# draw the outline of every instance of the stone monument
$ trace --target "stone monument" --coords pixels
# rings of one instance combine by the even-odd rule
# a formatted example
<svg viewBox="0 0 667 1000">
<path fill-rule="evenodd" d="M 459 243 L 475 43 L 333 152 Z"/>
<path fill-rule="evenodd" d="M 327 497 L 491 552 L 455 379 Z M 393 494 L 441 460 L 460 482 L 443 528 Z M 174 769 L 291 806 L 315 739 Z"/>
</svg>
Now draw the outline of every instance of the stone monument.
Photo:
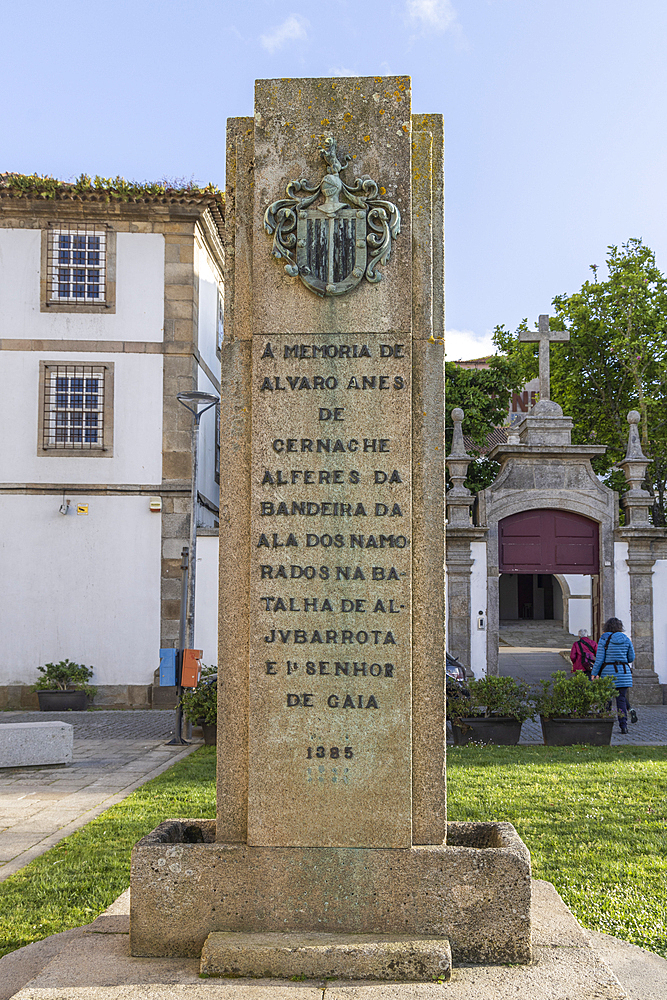
<svg viewBox="0 0 667 1000">
<path fill-rule="evenodd" d="M 169 821 L 134 847 L 132 883 L 132 953 L 141 955 L 202 955 L 202 970 L 210 974 L 305 974 L 414 979 L 447 976 L 451 958 L 472 962 L 530 961 L 530 860 L 526 849 L 509 823 L 447 824 L 445 787 L 443 141 L 442 117 L 411 113 L 409 77 L 258 80 L 254 116 L 228 122 L 225 325 L 221 386 L 220 623 L 217 822 Z"/>
</svg>

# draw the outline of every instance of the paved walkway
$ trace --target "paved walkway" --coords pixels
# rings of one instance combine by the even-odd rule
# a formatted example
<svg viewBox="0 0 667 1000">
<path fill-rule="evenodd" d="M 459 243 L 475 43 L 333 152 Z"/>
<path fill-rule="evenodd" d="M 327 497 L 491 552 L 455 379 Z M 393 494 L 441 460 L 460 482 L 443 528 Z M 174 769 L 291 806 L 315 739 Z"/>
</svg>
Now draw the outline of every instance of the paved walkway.
<svg viewBox="0 0 667 1000">
<path fill-rule="evenodd" d="M 0 769 L 0 882 L 108 808 L 200 746 L 200 741 L 188 747 L 165 745 L 171 736 L 174 714 L 170 711 L 129 711 L 67 712 L 62 713 L 0 712 L 0 725 L 12 722 L 63 721 L 74 726 L 73 764 L 59 766 Z"/>
<path fill-rule="evenodd" d="M 582 930 L 551 884 L 533 879 L 532 920 L 534 962 L 528 966 L 454 966 L 450 982 L 400 983 L 396 982 L 296 981 L 261 979 L 200 979 L 198 958 L 132 958 L 129 954 L 129 890 L 93 923 L 32 944 L 0 959 L 0 1000 L 136 1000 L 444 1000 L 641 1000 L 666 1000 L 667 960 L 611 937 Z"/>
<path fill-rule="evenodd" d="M 569 650 L 573 641 L 577 639 L 553 621 L 508 621 L 500 624 L 499 674 L 527 682 L 535 689 L 539 689 L 541 680 L 549 679 L 552 672 L 570 669 Z M 622 735 L 616 725 L 612 737 L 612 746 L 629 745 L 667 745 L 667 705 L 657 706 L 637 706 L 638 724 L 628 726 L 628 735 Z M 525 722 L 522 727 L 520 744 L 543 744 L 541 727 L 538 720 Z M 563 649 L 567 652 L 565 658 L 560 654 Z M 664 995 L 667 1000 L 667 988 Z"/>
</svg>

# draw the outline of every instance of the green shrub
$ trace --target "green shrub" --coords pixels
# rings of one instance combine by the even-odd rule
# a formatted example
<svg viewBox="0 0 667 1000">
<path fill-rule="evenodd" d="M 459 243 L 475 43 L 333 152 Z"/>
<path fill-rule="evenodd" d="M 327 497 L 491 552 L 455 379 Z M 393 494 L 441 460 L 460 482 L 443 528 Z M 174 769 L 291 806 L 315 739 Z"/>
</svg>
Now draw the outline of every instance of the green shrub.
<svg viewBox="0 0 667 1000">
<path fill-rule="evenodd" d="M 613 678 L 596 678 L 590 681 L 584 671 L 578 671 L 571 675 L 563 671 L 553 672 L 550 680 L 542 680 L 542 691 L 534 700 L 536 713 L 548 718 L 568 717 L 573 718 L 612 717 L 614 713 L 608 707 L 617 690 Z"/>
<path fill-rule="evenodd" d="M 70 690 L 85 691 L 90 698 L 94 697 L 97 689 L 89 684 L 93 674 L 93 668 L 64 659 L 56 663 L 48 663 L 44 666 L 38 666 L 38 671 L 43 675 L 32 687 L 32 691 L 47 690 Z"/>
<path fill-rule="evenodd" d="M 210 681 L 212 675 L 217 674 L 217 668 L 203 665 L 200 679 L 195 689 L 182 689 L 181 702 L 184 716 L 191 722 L 198 723 L 201 719 L 204 723 L 212 725 L 217 723 L 217 680 Z"/>
<path fill-rule="evenodd" d="M 466 693 L 461 689 L 457 697 L 451 698 L 449 684 L 448 689 L 447 717 L 451 719 L 470 718 L 510 717 L 522 722 L 531 717 L 534 713 L 529 700 L 529 686 L 512 678 L 490 675 L 480 680 L 470 680 Z"/>
</svg>

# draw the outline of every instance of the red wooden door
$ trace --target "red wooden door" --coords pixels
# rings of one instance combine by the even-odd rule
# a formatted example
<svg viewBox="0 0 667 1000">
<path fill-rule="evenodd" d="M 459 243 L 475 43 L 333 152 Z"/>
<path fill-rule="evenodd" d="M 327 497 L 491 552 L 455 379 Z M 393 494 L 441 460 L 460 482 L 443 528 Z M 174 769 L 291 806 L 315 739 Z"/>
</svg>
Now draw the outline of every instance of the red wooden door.
<svg viewBox="0 0 667 1000">
<path fill-rule="evenodd" d="M 599 542 L 598 523 L 579 514 L 554 509 L 540 509 L 521 512 L 499 521 L 499 568 L 501 573 L 544 573 L 597 574 L 599 570 Z"/>
</svg>

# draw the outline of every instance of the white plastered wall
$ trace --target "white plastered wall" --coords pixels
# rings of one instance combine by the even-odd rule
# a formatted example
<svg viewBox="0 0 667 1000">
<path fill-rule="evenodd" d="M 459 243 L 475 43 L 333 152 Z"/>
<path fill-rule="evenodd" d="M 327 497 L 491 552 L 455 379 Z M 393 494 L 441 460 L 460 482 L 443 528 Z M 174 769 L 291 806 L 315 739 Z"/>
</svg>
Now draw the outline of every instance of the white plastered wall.
<svg viewBox="0 0 667 1000">
<path fill-rule="evenodd" d="M 14 351 L 1 351 L 0 356 L 0 376 L 2 387 L 0 395 L 0 474 L 4 482 L 21 483 L 160 484 L 162 477 L 162 431 L 163 359 L 161 355 L 110 353 Z M 38 424 L 40 417 L 39 382 L 40 361 L 97 363 L 112 362 L 114 366 L 114 441 L 112 457 L 80 456 L 57 457 L 37 454 Z"/>
<path fill-rule="evenodd" d="M 204 361 L 215 374 L 221 365 L 217 356 L 218 284 L 217 271 L 204 245 L 198 243 L 198 274 L 199 278 L 198 291 L 199 304 L 198 311 L 198 345 L 200 353 Z"/>
<path fill-rule="evenodd" d="M 586 629 L 590 636 L 592 629 L 592 582 L 590 576 L 577 574 L 564 574 L 563 578 L 569 588 L 568 611 L 568 621 L 563 623 L 571 634 L 576 635 L 580 629 Z"/>
<path fill-rule="evenodd" d="M 664 597 L 667 592 L 667 560 L 657 560 L 654 565 L 653 584 L 653 617 L 654 639 L 654 668 L 659 678 L 661 684 L 667 684 L 667 602 Z"/>
<path fill-rule="evenodd" d="M 217 665 L 218 657 L 218 592 L 219 540 L 217 535 L 197 537 L 196 597 L 195 606 L 195 647 L 203 651 L 202 662 L 207 665 Z"/>
<path fill-rule="evenodd" d="M 201 416 L 199 436 L 198 471 L 198 490 L 212 502 L 215 506 L 219 506 L 219 485 L 215 480 L 215 422 L 217 418 L 217 410 L 215 406 Z M 198 390 L 219 395 L 219 391 L 200 367 L 198 373 Z M 200 509 L 200 523 L 212 527 L 216 523 L 214 519 L 215 515 L 206 507 Z"/>
<path fill-rule="evenodd" d="M 164 312 L 164 237 L 160 234 L 117 233 L 116 288 L 116 308 L 114 313 L 40 312 L 41 230 L 0 229 L 0 338 L 17 339 L 136 341 L 162 342 L 163 338 Z"/>
<path fill-rule="evenodd" d="M 216 350 L 217 340 L 218 306 L 218 280 L 217 271 L 203 242 L 197 242 L 198 288 L 199 301 L 198 314 L 198 347 L 202 358 L 214 375 L 219 379 L 220 365 Z M 215 480 L 215 423 L 217 415 L 216 409 L 213 408 L 202 417 L 200 427 L 198 488 L 216 507 L 219 503 L 219 485 Z M 219 395 L 219 389 L 209 378 L 201 366 L 198 372 L 198 389 Z M 216 522 L 214 513 L 206 508 L 201 508 L 199 517 L 200 523 L 207 526 L 214 526 Z"/>
<path fill-rule="evenodd" d="M 149 496 L 75 496 L 67 515 L 59 514 L 60 495 L 6 495 L 0 498 L 0 565 L 0 605 L 3 625 L 0 649 L 0 684 L 31 683 L 38 677 L 37 666 L 67 658 L 94 667 L 94 684 L 150 684 L 159 661 L 160 621 L 160 515 L 149 511 Z M 88 504 L 88 515 L 76 515 L 76 504 Z"/>
<path fill-rule="evenodd" d="M 631 638 L 631 605 L 629 572 L 627 563 L 628 551 L 628 542 L 616 541 L 614 545 L 614 568 L 615 590 L 615 601 L 614 616 L 620 619 L 624 624 L 626 632 Z"/>
<path fill-rule="evenodd" d="M 480 542 L 471 542 L 471 554 L 473 561 L 471 576 L 470 641 L 470 666 L 476 678 L 480 679 L 487 675 L 487 633 L 486 629 L 487 619 L 487 542 Z M 483 611 L 485 629 L 478 628 L 479 611 Z"/>
</svg>

